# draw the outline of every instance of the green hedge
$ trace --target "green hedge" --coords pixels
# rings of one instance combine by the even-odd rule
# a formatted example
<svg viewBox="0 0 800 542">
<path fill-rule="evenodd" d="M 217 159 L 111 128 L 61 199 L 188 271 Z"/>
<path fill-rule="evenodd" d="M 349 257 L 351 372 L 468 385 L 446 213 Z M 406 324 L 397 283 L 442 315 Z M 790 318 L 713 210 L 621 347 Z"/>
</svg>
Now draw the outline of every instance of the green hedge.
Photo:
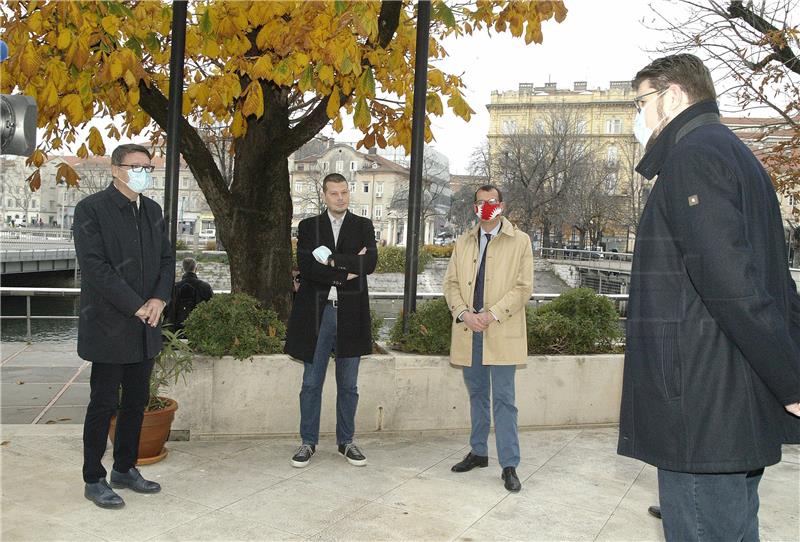
<svg viewBox="0 0 800 542">
<path fill-rule="evenodd" d="M 608 299 L 588 289 L 576 289 L 565 293 L 555 300 L 536 309 L 526 306 L 528 355 L 575 355 L 613 353 L 621 351 L 618 342 L 622 335 L 618 320 L 618 315 L 613 303 Z M 404 352 L 438 355 L 449 355 L 452 317 L 445 300 L 441 298 L 425 303 L 411 317 L 408 334 L 402 334 L 402 313 L 391 330 L 390 341 L 394 348 Z"/>
<path fill-rule="evenodd" d="M 263 309 L 254 297 L 242 293 L 235 294 L 217 294 L 210 300 L 199 304 L 186 319 L 184 332 L 192 349 L 196 352 L 219 357 L 226 355 L 231 355 L 238 359 L 245 359 L 256 355 L 273 354 L 282 352 L 282 342 L 285 337 L 286 329 L 274 311 Z"/>
<path fill-rule="evenodd" d="M 443 246 L 431 245 L 424 245 L 424 251 L 428 253 L 435 258 L 450 258 L 452 254 L 455 245 L 453 244 Z"/>
<path fill-rule="evenodd" d="M 404 273 L 405 269 L 405 247 L 390 246 L 378 247 L 378 261 L 375 273 Z M 432 262 L 433 256 L 425 250 L 421 250 L 419 254 L 418 267 L 418 271 L 421 272 Z"/>
</svg>

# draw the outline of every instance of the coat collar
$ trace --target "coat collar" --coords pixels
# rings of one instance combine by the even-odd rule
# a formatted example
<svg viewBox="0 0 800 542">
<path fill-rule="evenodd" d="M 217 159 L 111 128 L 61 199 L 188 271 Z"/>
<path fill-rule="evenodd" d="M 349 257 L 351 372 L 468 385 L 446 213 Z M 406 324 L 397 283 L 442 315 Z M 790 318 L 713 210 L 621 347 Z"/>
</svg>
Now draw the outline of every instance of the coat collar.
<svg viewBox="0 0 800 542">
<path fill-rule="evenodd" d="M 111 182 L 105 191 L 115 204 L 116 203 L 119 208 L 122 208 L 133 203 L 130 199 L 126 196 Z M 138 198 L 138 203 L 141 209 L 144 200 L 144 196 L 140 194 Z"/>
<path fill-rule="evenodd" d="M 513 236 L 516 228 L 504 215 L 501 219 L 501 226 L 500 230 L 499 235 Z M 480 223 L 479 223 L 469 231 L 469 235 L 477 240 L 480 227 Z"/>
<path fill-rule="evenodd" d="M 718 105 L 713 101 L 705 101 L 694 104 L 682 112 L 670 122 L 666 126 L 655 140 L 652 146 L 645 154 L 637 166 L 636 171 L 649 180 L 658 175 L 678 141 L 694 129 L 704 125 L 720 123 Z"/>
</svg>

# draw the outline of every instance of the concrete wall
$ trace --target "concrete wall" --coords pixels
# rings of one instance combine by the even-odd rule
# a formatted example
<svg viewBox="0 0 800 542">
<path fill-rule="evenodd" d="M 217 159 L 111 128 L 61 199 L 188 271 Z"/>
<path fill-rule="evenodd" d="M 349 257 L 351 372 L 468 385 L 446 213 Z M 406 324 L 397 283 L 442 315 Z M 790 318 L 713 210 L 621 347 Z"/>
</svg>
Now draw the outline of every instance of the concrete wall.
<svg viewBox="0 0 800 542">
<path fill-rule="evenodd" d="M 283 355 L 257 357 L 244 361 L 227 358 L 196 357 L 193 372 L 166 393 L 180 403 L 172 430 L 189 430 L 191 437 L 297 434 L 299 423 L 299 392 L 303 369 L 303 364 Z M 469 404 L 460 369 L 451 366 L 446 357 L 392 353 L 362 358 L 359 379 L 360 398 L 356 426 L 358 433 L 381 431 L 457 430 L 469 428 Z M 518 368 L 516 381 L 519 426 L 565 426 L 618 422 L 623 360 L 622 355 L 530 357 L 527 364 Z M 335 431 L 335 364 L 331 362 L 324 389 L 320 431 L 327 433 Z"/>
<path fill-rule="evenodd" d="M 571 288 L 576 288 L 580 287 L 580 271 L 575 266 L 552 263 L 552 271 L 557 276 Z"/>
</svg>

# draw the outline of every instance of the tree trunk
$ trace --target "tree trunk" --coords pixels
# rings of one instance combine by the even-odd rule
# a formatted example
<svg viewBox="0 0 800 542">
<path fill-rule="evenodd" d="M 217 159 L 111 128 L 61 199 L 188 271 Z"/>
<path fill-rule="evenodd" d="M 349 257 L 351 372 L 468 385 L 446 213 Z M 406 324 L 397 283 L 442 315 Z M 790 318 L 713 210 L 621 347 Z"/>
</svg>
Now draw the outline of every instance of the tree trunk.
<svg viewBox="0 0 800 542">
<path fill-rule="evenodd" d="M 542 247 L 547 248 L 551 247 L 550 225 L 551 227 L 550 221 L 545 219 L 542 223 Z"/>
</svg>

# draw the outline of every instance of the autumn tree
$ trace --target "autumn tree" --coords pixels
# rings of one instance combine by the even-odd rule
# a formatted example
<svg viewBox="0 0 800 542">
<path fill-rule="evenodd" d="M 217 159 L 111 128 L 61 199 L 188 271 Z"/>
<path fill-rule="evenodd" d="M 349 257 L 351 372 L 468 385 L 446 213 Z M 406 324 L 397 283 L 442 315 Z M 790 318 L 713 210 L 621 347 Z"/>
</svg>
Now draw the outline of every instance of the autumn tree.
<svg viewBox="0 0 800 542">
<path fill-rule="evenodd" d="M 218 233 L 230 256 L 232 290 L 248 292 L 286 317 L 290 298 L 290 228 L 292 212 L 287 158 L 329 123 L 339 132 L 344 115 L 351 115 L 366 147 L 393 145 L 410 149 L 414 57 L 416 28 L 415 1 L 326 2 L 192 0 L 188 11 L 180 151 L 214 212 Z M 5 2 L 1 22 L 11 55 L 0 67 L 0 88 L 6 93 L 17 90 L 36 97 L 44 136 L 31 162 L 40 167 L 47 153 L 75 144 L 79 156 L 105 153 L 100 130 L 92 120 L 120 115 L 122 126 L 109 125 L 105 130 L 111 138 L 148 133 L 154 141 L 162 140 L 167 126 L 171 7 L 165 2 L 59 1 Z M 466 37 L 477 31 L 508 32 L 529 42 L 542 42 L 541 22 L 564 19 L 567 11 L 561 1 L 518 2 L 507 0 L 484 0 L 451 8 L 441 0 L 433 2 L 426 106 L 428 115 L 442 115 L 446 107 L 468 122 L 473 111 L 463 97 L 464 80 L 435 66 L 447 54 L 441 43 L 445 37 Z M 201 125 L 223 126 L 233 145 L 233 179 L 228 185 L 200 129 Z M 78 141 L 78 128 L 89 126 L 88 141 Z M 434 138 L 426 118 L 425 139 Z"/>
<path fill-rule="evenodd" d="M 699 55 L 720 79 L 717 83 L 721 97 L 731 96 L 743 110 L 758 108 L 774 116 L 778 120 L 762 128 L 762 141 L 769 142 L 767 151 L 761 157 L 771 174 L 778 190 L 800 198 L 800 56 L 800 3 L 796 0 L 762 0 L 758 2 L 735 0 L 709 0 L 702 2 L 691 0 L 680 0 L 670 3 L 669 9 L 653 6 L 657 21 L 654 26 L 670 35 L 656 51 L 660 53 L 692 52 Z"/>
</svg>

